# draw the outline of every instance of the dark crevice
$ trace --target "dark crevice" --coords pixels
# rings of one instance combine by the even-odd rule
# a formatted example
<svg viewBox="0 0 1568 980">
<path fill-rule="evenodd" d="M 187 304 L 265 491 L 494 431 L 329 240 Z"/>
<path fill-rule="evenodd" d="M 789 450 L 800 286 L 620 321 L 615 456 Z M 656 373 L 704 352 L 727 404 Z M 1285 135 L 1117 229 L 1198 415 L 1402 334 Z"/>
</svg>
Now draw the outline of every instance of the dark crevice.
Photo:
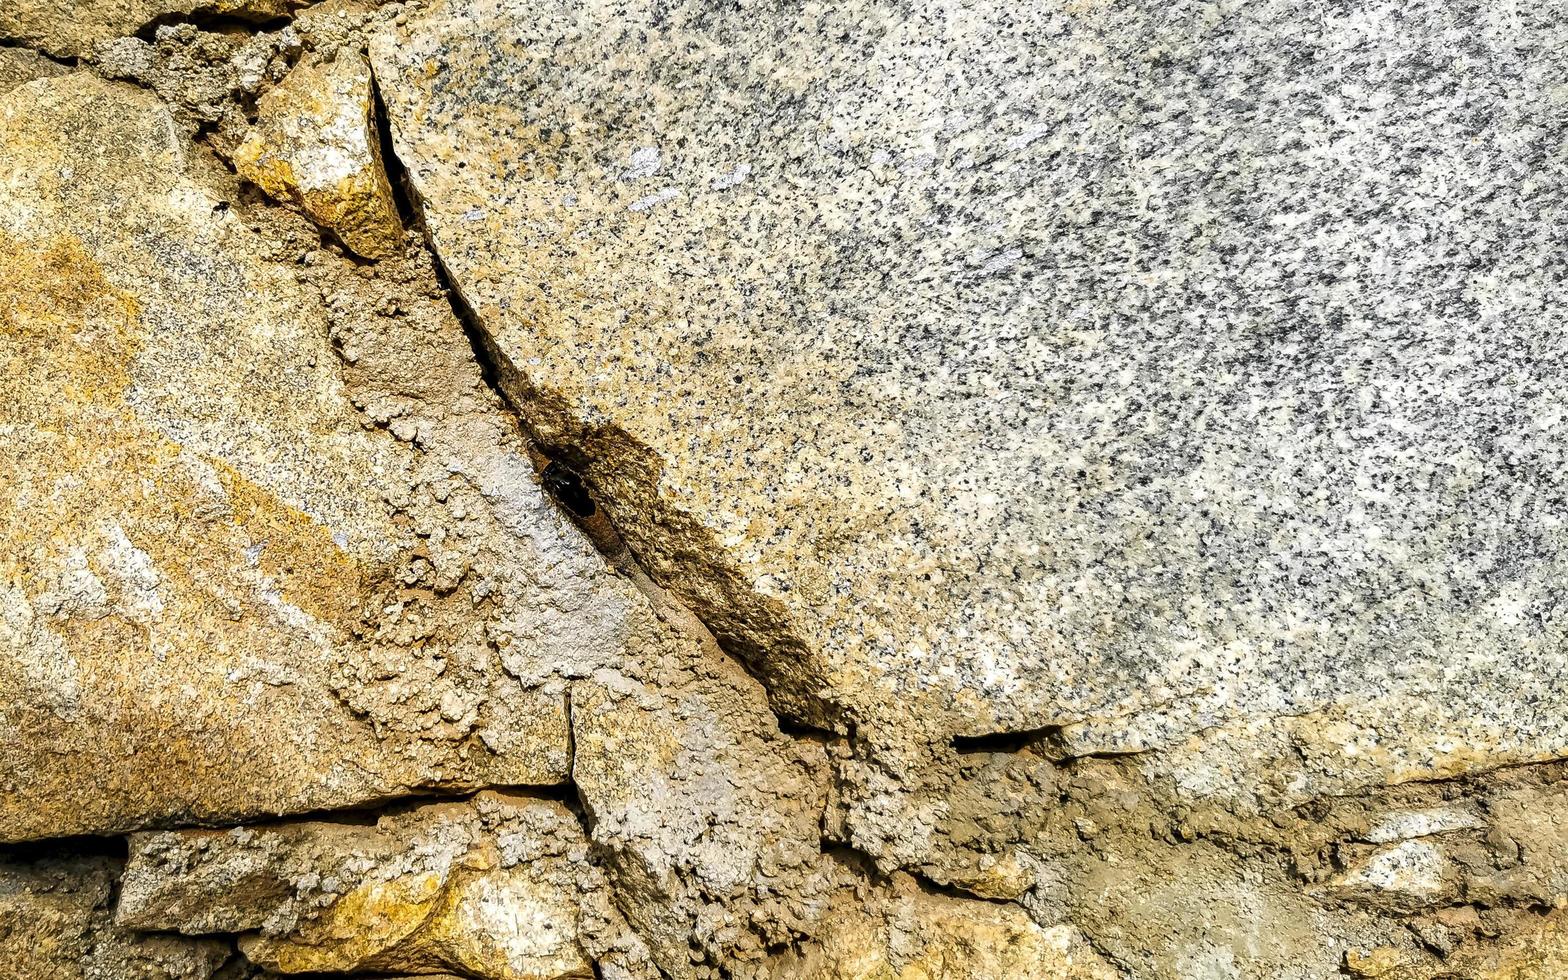
<svg viewBox="0 0 1568 980">
<path fill-rule="evenodd" d="M 888 876 L 881 872 L 873 858 L 865 852 L 845 843 L 824 837 L 819 846 L 824 857 L 837 862 L 871 883 L 878 885 L 885 884 Z"/>
<path fill-rule="evenodd" d="M 36 55 L 60 67 L 70 69 L 76 69 L 81 67 L 81 59 L 75 57 L 55 55 L 47 51 L 16 38 L 0 38 L 0 48 L 26 51 Z"/>
<path fill-rule="evenodd" d="M 143 41 L 154 42 L 159 29 L 188 24 L 205 33 L 232 34 L 251 34 L 266 33 L 287 27 L 293 21 L 289 17 L 279 17 L 256 21 L 231 15 L 215 15 L 208 17 L 195 17 L 186 15 L 168 14 L 160 16 L 137 30 L 133 36 Z"/>
<path fill-rule="evenodd" d="M 953 748 L 961 754 L 1017 753 L 1029 750 L 1046 749 L 1052 754 L 1059 753 L 1063 745 L 1063 727 L 1058 725 L 1026 730 L 1001 732 L 970 736 L 955 736 L 951 743 Z"/>
<path fill-rule="evenodd" d="M 579 821 L 585 838 L 592 846 L 594 823 L 593 815 L 587 801 L 583 797 L 576 778 L 576 747 L 575 712 L 572 688 L 569 685 L 566 697 L 567 729 L 568 733 L 569 759 L 568 780 L 562 787 L 570 796 L 569 807 Z"/>
<path fill-rule="evenodd" d="M 210 33 L 251 35 L 279 30 L 291 24 L 293 19 L 291 15 L 258 16 L 248 17 L 240 13 L 219 13 L 208 7 L 186 13 L 170 12 L 158 15 L 135 30 L 132 36 L 147 42 L 154 42 L 160 28 L 189 25 L 201 31 Z"/>
<path fill-rule="evenodd" d="M 558 504 L 565 508 L 577 518 L 585 520 L 593 517 L 597 511 L 597 507 L 582 478 L 576 472 L 557 461 L 548 463 L 540 475 L 544 488 Z"/>
<path fill-rule="evenodd" d="M 424 230 L 420 211 L 415 207 L 407 180 L 406 171 L 395 151 L 387 107 L 378 80 L 372 72 L 371 81 L 372 113 L 377 140 L 376 148 L 381 166 L 389 181 L 400 220 L 404 227 L 417 227 Z"/>
<path fill-rule="evenodd" d="M 125 858 L 129 852 L 126 837 L 119 835 L 110 836 L 74 835 L 65 837 L 43 839 L 0 845 L 0 862 L 11 863 L 27 863 L 60 858 L 96 856 L 103 857 Z"/>
<path fill-rule="evenodd" d="M 575 720 L 573 700 L 573 688 L 568 684 L 564 697 L 564 709 L 566 725 L 567 753 L 567 782 L 563 785 L 570 788 L 572 797 L 582 806 L 580 795 L 576 791 L 575 773 L 576 751 L 576 743 Z"/>
<path fill-rule="evenodd" d="M 377 78 L 372 77 L 372 91 L 380 157 L 405 225 L 421 233 L 437 282 L 463 330 L 486 386 L 513 419 L 536 460 L 544 490 L 615 568 L 628 573 L 642 591 L 656 590 L 661 594 L 648 596 L 655 606 L 678 603 L 671 593 L 653 580 L 614 528 L 613 518 L 594 496 L 592 487 L 579 473 L 586 461 L 578 459 L 568 447 L 547 446 L 509 396 L 501 377 L 502 355 L 494 347 L 477 314 L 456 285 L 441 256 L 409 175 L 397 152 L 389 115 Z M 741 655 L 714 632 L 709 624 L 688 607 L 680 607 L 707 630 L 720 650 L 761 685 L 780 731 L 793 737 L 825 741 L 842 737 L 831 729 L 780 714 L 775 704 L 768 679 L 758 670 L 751 657 Z"/>
<path fill-rule="evenodd" d="M 576 813 L 582 805 L 574 785 L 566 783 L 545 786 L 493 784 L 459 791 L 412 792 L 376 798 L 345 807 L 252 815 L 248 818 L 207 820 L 191 817 L 157 821 L 139 829 L 98 835 L 76 835 L 0 844 L 0 862 L 21 863 L 66 857 L 97 856 L 124 858 L 128 857 L 128 834 L 137 832 L 202 831 L 225 832 L 238 827 L 261 828 L 294 825 L 309 822 L 372 827 L 384 816 L 404 814 L 434 804 L 469 802 L 484 791 L 559 803 Z"/>
<path fill-rule="evenodd" d="M 461 789 L 412 787 L 405 791 L 338 808 L 326 808 L 283 813 L 268 813 L 237 820 L 196 820 L 162 821 L 147 830 L 227 830 L 236 827 L 267 827 L 308 822 L 371 826 L 384 816 L 401 814 L 434 804 L 468 802 L 482 792 L 488 791 L 514 796 L 572 804 L 576 801 L 574 788 L 565 783 L 551 785 L 517 785 L 493 784 Z"/>
<path fill-rule="evenodd" d="M 778 715 L 778 727 L 781 733 L 796 739 L 813 741 L 825 745 L 839 742 L 848 737 L 852 739 L 853 735 L 847 736 L 833 730 Z M 764 680 L 757 674 L 743 658 L 734 657 L 751 676 L 766 688 Z"/>
<path fill-rule="evenodd" d="M 1122 751 L 1105 749 L 1086 751 L 1074 750 L 1066 736 L 1066 725 L 1050 725 L 1032 729 L 1005 731 L 968 736 L 962 735 L 952 737 L 951 746 L 960 755 L 1006 754 L 1033 754 L 1065 766 L 1088 760 L 1113 760 L 1141 754 L 1145 750 L 1139 749 Z"/>
<path fill-rule="evenodd" d="M 379 157 L 391 188 L 400 219 L 404 226 L 416 230 L 424 241 L 436 281 L 465 335 L 486 386 L 512 416 L 529 442 L 534 442 L 526 424 L 502 390 L 495 360 L 487 346 L 486 336 L 475 313 L 457 289 L 434 244 L 433 236 L 424 218 L 406 169 L 396 151 L 389 114 L 378 80 L 372 72 L 371 88 Z"/>
</svg>

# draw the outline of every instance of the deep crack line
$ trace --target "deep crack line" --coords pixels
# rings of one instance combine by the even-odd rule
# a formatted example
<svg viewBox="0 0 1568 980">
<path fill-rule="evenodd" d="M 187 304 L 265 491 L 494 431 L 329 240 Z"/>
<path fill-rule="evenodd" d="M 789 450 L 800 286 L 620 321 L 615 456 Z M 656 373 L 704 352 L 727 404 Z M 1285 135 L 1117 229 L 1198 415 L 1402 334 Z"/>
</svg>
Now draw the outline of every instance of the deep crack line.
<svg viewBox="0 0 1568 980">
<path fill-rule="evenodd" d="M 703 618 L 654 579 L 616 529 L 612 515 L 580 475 L 549 451 L 502 383 L 500 364 L 503 358 L 441 256 L 416 188 L 397 152 L 391 120 L 380 84 L 372 69 L 371 90 L 379 156 L 404 223 L 418 232 L 437 281 L 468 341 L 484 383 L 512 418 L 524 441 L 547 496 L 590 541 L 615 571 L 623 575 L 648 599 L 656 616 L 701 643 L 713 645 L 760 685 L 766 695 L 764 700 L 779 732 L 794 739 L 838 737 L 838 733 L 805 720 L 781 715 L 776 707 L 769 682 L 745 656 L 741 656 L 724 643 Z M 560 488 L 552 493 L 551 483 L 560 483 Z"/>
<path fill-rule="evenodd" d="M 72 70 L 82 67 L 82 60 L 76 57 L 56 55 L 18 38 L 0 37 L 0 49 L 23 51 L 36 55 L 60 67 Z"/>
</svg>

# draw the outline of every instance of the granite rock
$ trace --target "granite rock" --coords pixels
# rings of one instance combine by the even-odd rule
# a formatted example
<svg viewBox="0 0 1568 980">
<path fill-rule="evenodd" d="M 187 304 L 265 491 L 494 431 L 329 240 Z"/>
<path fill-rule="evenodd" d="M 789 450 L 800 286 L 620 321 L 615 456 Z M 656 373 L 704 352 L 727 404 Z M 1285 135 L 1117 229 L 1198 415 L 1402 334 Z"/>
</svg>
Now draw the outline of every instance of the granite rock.
<svg viewBox="0 0 1568 980">
<path fill-rule="evenodd" d="M 258 107 L 258 122 L 231 157 L 238 173 L 278 200 L 295 206 L 361 257 L 382 259 L 403 249 L 402 230 L 393 193 L 379 155 L 369 66 L 357 52 L 340 51 L 331 63 L 304 62 L 294 67 L 282 82 L 262 95 Z"/>
<path fill-rule="evenodd" d="M 1134 753 L 1174 799 L 1263 814 L 1329 795 L 1558 757 L 1568 751 L 1561 598 L 1564 451 L 1558 367 L 1565 279 L 1549 216 L 1565 202 L 1560 75 L 1568 20 L 1543 7 L 1504 16 L 1485 5 L 1389 2 L 1332 14 L 1302 0 L 1247 5 L 963 2 L 721 6 L 636 0 L 433 0 L 371 44 L 395 142 L 436 252 L 483 333 L 503 388 L 540 442 L 580 471 L 644 566 L 764 680 L 775 708 L 794 720 L 855 733 L 842 833 L 886 864 L 943 863 L 922 837 L 958 740 L 1007 732 L 1049 735 L 1061 758 Z"/>
<path fill-rule="evenodd" d="M 1365 901 L 1403 911 L 1410 911 L 1452 900 L 1455 896 L 1453 863 L 1436 843 L 1419 840 L 1407 840 L 1378 848 L 1353 863 L 1327 883 L 1327 889 L 1339 898 Z"/>
<path fill-rule="evenodd" d="M 81 866 L 8 894 L 70 896 L 69 942 L 0 948 L 93 979 L 269 980 L 303 971 L 647 980 L 1048 977 L 1190 980 L 1557 976 L 1568 871 L 1559 591 L 1561 267 L 1565 18 L 1559 9 L 1379 0 L 1368 5 L 854 0 L 834 6 L 632 0 L 326 0 L 252 32 L 226 3 L 161 4 L 134 28 L 135 2 L 82 4 L 48 22 L 35 0 L 0 11 L 0 35 L 90 53 L 76 69 L 6 46 L 0 53 L 0 684 L 0 840 L 178 827 L 135 834 L 126 880 L 99 844 L 61 843 Z M 399 235 L 386 167 L 405 181 L 429 249 Z M 371 104 L 383 93 L 397 159 L 379 160 Z"/>
</svg>

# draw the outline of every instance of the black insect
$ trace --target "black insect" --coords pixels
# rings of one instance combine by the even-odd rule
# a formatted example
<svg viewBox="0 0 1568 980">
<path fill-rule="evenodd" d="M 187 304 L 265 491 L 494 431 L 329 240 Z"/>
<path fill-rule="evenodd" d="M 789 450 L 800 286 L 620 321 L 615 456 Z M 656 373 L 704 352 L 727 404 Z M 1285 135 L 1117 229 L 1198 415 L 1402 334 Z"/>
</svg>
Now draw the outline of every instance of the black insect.
<svg viewBox="0 0 1568 980">
<path fill-rule="evenodd" d="M 557 502 L 580 520 L 587 520 L 595 515 L 597 508 L 580 476 L 568 468 L 552 461 L 539 475 L 544 488 Z"/>
</svg>

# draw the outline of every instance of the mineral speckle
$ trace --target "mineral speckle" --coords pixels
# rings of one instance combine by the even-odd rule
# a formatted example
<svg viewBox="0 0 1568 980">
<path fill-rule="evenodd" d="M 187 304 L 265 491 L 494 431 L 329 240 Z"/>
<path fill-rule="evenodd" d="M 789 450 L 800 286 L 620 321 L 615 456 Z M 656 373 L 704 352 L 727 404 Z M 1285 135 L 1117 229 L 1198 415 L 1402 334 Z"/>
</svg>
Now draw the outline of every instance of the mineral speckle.
<svg viewBox="0 0 1568 980">
<path fill-rule="evenodd" d="M 543 980 L 1500 980 L 1562 976 L 1568 881 L 1568 702 L 1563 689 L 1563 248 L 1568 15 L 1560 4 L 1043 2 L 860 0 L 830 5 L 679 0 L 20 0 L 0 8 L 0 973 L 49 980 L 279 980 L 285 976 Z"/>
</svg>

